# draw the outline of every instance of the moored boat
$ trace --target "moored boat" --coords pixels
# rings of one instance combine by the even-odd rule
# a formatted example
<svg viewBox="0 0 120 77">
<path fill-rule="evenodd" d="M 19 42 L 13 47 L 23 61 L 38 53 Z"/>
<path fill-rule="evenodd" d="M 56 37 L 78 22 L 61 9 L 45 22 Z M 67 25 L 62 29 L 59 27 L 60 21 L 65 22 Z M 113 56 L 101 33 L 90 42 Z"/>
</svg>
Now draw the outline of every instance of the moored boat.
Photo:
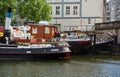
<svg viewBox="0 0 120 77">
<path fill-rule="evenodd" d="M 30 57 L 32 58 L 39 57 L 37 58 L 41 57 L 45 57 L 52 58 L 52 57 L 56 58 L 69 59 L 70 57 L 70 51 L 68 47 L 69 46 L 68 43 L 64 42 L 55 42 L 57 43 L 53 42 L 55 43 L 34 43 L 21 45 L 19 44 L 0 44 L 0 55 L 1 59 L 3 57 L 7 57 L 11 58 L 16 57 L 20 58 L 18 57 L 24 58 L 24 57 L 28 58 Z"/>
<path fill-rule="evenodd" d="M 16 57 L 20 58 L 18 57 L 22 58 L 26 57 L 27 58 L 31 57 L 32 58 L 39 57 L 37 58 L 41 57 L 54 58 L 54 59 L 58 58 L 65 59 L 69 59 L 70 57 L 70 53 L 71 51 L 69 49 L 69 44 L 66 42 L 46 42 L 45 39 L 37 37 L 38 38 L 23 38 L 24 36 L 23 37 L 19 34 L 22 32 L 18 31 L 19 32 L 13 32 L 10 34 L 14 34 L 13 38 L 12 36 L 10 41 L 8 37 L 4 37 L 3 34 L 4 34 L 2 31 L 2 34 L 0 38 L 1 38 L 0 41 L 1 42 L 0 45 L 0 58 L 4 58 L 7 57 L 12 58 Z M 3 31 L 5 30 L 0 30 Z M 40 33 L 35 33 L 38 34 Z M 18 37 L 17 35 L 18 33 Z"/>
<path fill-rule="evenodd" d="M 111 46 L 114 42 L 113 36 L 112 38 L 111 36 L 104 34 L 97 34 L 95 44 L 95 49 L 98 50 L 102 51 L 106 51 L 110 50 Z"/>
<path fill-rule="evenodd" d="M 50 58 L 52 57 L 65 59 L 69 59 L 70 57 L 70 52 L 71 52 L 68 47 L 69 47 L 68 43 L 66 42 L 46 42 L 46 39 L 51 39 L 53 36 L 55 31 L 57 30 L 55 26 L 47 24 L 35 24 L 24 26 L 10 26 L 11 22 L 11 8 L 9 8 L 8 11 L 6 19 L 5 30 L 2 25 L 2 27 L 0 27 L 0 58 L 6 58 L 6 57 L 10 58 L 19 57 L 21 58 L 28 57 L 26 58 L 30 57 L 34 58 L 36 57 L 40 58 L 38 57 L 46 57 Z"/>
<path fill-rule="evenodd" d="M 83 33 L 80 33 L 80 35 L 79 35 L 78 34 L 76 35 L 76 31 L 73 32 L 71 32 L 71 34 L 67 35 L 65 38 L 63 38 L 63 40 L 69 43 L 70 47 L 69 47 L 72 52 L 71 52 L 71 54 L 74 54 L 77 55 L 77 54 L 87 54 L 89 51 L 92 43 L 90 37 L 87 35 Z M 70 33 L 70 32 L 69 33 Z"/>
</svg>

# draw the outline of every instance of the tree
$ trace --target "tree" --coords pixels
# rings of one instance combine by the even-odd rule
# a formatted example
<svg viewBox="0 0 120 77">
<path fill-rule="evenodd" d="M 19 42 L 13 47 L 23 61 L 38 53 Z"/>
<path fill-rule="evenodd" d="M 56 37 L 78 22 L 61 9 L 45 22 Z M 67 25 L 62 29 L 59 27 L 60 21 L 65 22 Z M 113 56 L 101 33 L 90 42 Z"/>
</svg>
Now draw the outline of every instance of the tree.
<svg viewBox="0 0 120 77">
<path fill-rule="evenodd" d="M 21 2 L 20 2 L 18 7 L 18 11 L 20 18 L 25 18 L 27 20 L 31 20 L 36 22 L 37 23 L 42 20 L 47 20 L 48 22 L 51 18 L 51 14 L 50 16 L 51 9 L 50 4 L 45 1 L 47 0 L 21 0 Z"/>
<path fill-rule="evenodd" d="M 8 8 L 8 7 L 12 8 L 12 14 L 13 16 L 16 12 L 16 7 L 17 1 L 15 0 L 0 0 L 0 23 L 1 25 L 5 25 L 6 12 Z"/>
</svg>

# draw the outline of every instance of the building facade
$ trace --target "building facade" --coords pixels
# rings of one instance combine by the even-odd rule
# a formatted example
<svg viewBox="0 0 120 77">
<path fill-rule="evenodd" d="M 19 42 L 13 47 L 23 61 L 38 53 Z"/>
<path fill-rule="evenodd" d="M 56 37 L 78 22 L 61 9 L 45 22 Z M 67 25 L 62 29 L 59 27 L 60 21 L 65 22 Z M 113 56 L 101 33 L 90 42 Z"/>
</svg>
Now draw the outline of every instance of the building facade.
<svg viewBox="0 0 120 77">
<path fill-rule="evenodd" d="M 61 31 L 69 31 L 77 29 L 77 30 L 88 31 L 93 30 L 94 23 L 100 23 L 104 21 L 105 17 L 105 0 L 47 0 L 51 5 L 52 10 L 51 12 L 52 18 L 51 23 L 59 25 Z"/>
<path fill-rule="evenodd" d="M 106 22 L 110 22 L 111 21 L 111 17 L 110 14 L 111 16 L 110 7 L 110 3 L 108 1 L 106 4 Z"/>
<path fill-rule="evenodd" d="M 120 0 L 109 0 L 108 4 L 107 2 L 106 11 L 106 20 L 107 22 L 114 21 L 120 21 Z"/>
</svg>

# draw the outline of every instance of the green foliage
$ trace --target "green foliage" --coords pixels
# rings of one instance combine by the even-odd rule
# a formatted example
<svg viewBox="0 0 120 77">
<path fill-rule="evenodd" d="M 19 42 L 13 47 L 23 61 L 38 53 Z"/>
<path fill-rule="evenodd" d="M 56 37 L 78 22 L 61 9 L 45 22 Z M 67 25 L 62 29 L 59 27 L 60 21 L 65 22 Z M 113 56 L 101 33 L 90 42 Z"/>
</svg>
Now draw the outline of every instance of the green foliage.
<svg viewBox="0 0 120 77">
<path fill-rule="evenodd" d="M 51 10 L 50 4 L 45 1 L 47 0 L 21 0 L 21 2 L 20 2 L 18 7 L 18 11 L 20 18 L 26 18 L 28 20 L 32 20 L 38 23 L 38 22 L 42 20 L 47 20 L 48 22 L 51 18 L 50 12 Z"/>
<path fill-rule="evenodd" d="M 5 25 L 6 12 L 8 7 L 12 8 L 12 15 L 14 15 L 16 11 L 17 0 L 0 0 L 0 24 Z"/>
</svg>

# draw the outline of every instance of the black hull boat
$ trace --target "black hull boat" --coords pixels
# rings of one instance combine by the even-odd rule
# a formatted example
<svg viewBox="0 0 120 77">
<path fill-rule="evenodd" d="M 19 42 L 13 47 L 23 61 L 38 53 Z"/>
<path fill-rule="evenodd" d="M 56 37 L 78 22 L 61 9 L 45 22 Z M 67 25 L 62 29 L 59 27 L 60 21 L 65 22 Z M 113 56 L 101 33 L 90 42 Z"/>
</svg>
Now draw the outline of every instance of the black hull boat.
<svg viewBox="0 0 120 77">
<path fill-rule="evenodd" d="M 70 40 L 72 41 L 65 40 L 69 43 L 70 47 L 69 47 L 72 52 L 70 53 L 74 55 L 75 53 L 75 55 L 80 54 L 87 54 L 88 53 L 91 46 L 91 40 L 90 39 L 86 39 L 82 40 L 81 39 L 77 40 L 74 39 L 74 41 Z"/>
<path fill-rule="evenodd" d="M 58 42 L 60 43 L 51 43 L 37 44 L 22 45 L 14 45 L 10 44 L 12 45 L 6 44 L 0 44 L 0 58 L 31 58 L 29 57 L 34 58 L 44 57 L 48 58 L 46 57 L 50 58 L 54 58 L 69 59 L 70 57 L 70 51 L 68 47 L 69 46 L 68 43 L 64 42 L 66 43 L 61 42 L 63 43 Z"/>
<path fill-rule="evenodd" d="M 108 34 L 108 32 L 106 33 L 98 34 L 96 35 L 96 39 L 94 40 L 95 42 L 95 50 L 98 50 L 102 52 L 103 50 L 103 52 L 106 51 L 110 50 L 111 46 L 114 42 L 114 40 L 113 36 Z"/>
<path fill-rule="evenodd" d="M 92 43 L 90 38 L 88 37 L 73 37 L 75 36 L 71 37 L 72 36 L 68 37 L 70 36 L 63 38 L 62 41 L 63 39 L 66 43 L 67 41 L 70 46 L 69 49 L 71 50 L 71 54 L 74 55 L 86 54 L 89 53 L 90 49 L 91 49 L 91 45 Z"/>
<path fill-rule="evenodd" d="M 67 43 L 71 46 L 69 47 L 71 51 L 72 56 L 73 55 L 78 55 L 85 54 L 89 53 L 91 46 L 92 43 L 90 38 L 87 34 L 83 33 L 80 31 L 67 31 L 69 32 L 64 32 L 62 36 L 63 40 L 67 42 L 69 42 Z"/>
</svg>

